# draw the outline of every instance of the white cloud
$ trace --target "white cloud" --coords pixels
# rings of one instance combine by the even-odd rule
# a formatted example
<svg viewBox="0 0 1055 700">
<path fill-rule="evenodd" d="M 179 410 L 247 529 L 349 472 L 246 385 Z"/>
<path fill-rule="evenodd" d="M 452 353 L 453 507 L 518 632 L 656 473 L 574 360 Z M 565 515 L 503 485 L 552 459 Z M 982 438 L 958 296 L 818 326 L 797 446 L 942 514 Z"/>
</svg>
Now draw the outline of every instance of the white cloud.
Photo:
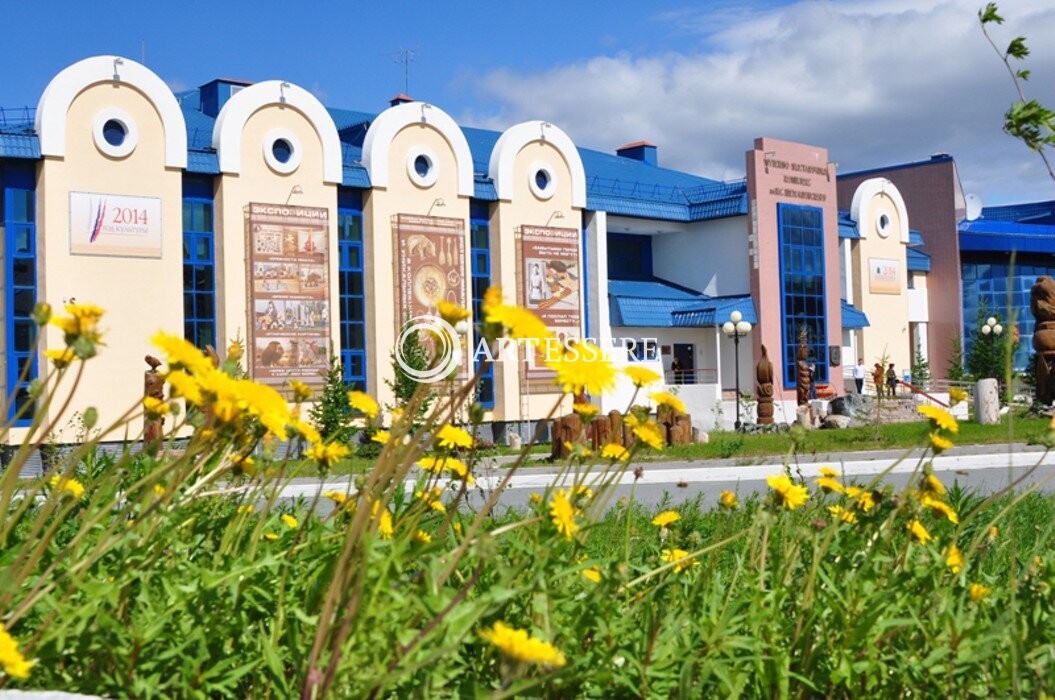
<svg viewBox="0 0 1055 700">
<path fill-rule="evenodd" d="M 468 120 L 497 129 L 527 118 L 544 118 L 563 127 L 580 145 L 609 151 L 628 140 L 647 139 L 660 145 L 660 164 L 726 180 L 744 176 L 744 152 L 762 135 L 826 146 L 842 172 L 926 158 L 938 150 L 955 155 L 966 190 L 980 193 L 986 203 L 1055 197 L 1055 187 L 1035 155 L 1001 131 L 1002 115 L 1015 95 L 1005 69 L 979 32 L 976 13 L 985 0 L 949 0 L 926 7 L 903 0 L 880 0 L 863 2 L 799 2 L 773 11 L 720 11 L 719 22 L 708 22 L 708 10 L 671 12 L 656 19 L 671 26 L 672 39 L 685 48 L 647 55 L 624 53 L 595 57 L 533 75 L 499 69 L 483 75 L 478 82 L 487 104 L 497 105 L 489 114 L 467 115 Z M 1007 23 L 995 29 L 1003 44 L 1024 32 L 1033 51 L 1027 62 L 1034 74 L 1027 86 L 1029 94 L 1055 107 L 1055 48 L 1046 40 L 1055 35 L 1055 5 L 1048 0 L 1000 2 Z"/>
</svg>

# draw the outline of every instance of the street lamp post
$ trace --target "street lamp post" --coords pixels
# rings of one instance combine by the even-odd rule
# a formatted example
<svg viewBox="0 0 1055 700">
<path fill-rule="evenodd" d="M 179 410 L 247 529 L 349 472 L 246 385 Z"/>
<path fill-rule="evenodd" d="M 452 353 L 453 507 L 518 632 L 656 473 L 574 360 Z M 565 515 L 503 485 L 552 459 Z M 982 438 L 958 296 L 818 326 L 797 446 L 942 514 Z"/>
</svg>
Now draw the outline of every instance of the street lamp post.
<svg viewBox="0 0 1055 700">
<path fill-rule="evenodd" d="M 730 313 L 729 320 L 723 324 L 722 329 L 725 334 L 733 339 L 734 345 L 734 358 L 736 405 L 736 414 L 735 429 L 739 432 L 742 426 L 741 417 L 741 400 L 739 376 L 739 340 L 750 332 L 752 328 L 751 324 L 743 319 L 741 314 L 737 309 Z"/>
<path fill-rule="evenodd" d="M 983 335 L 988 335 L 991 333 L 996 337 L 1001 336 L 1003 328 L 1002 325 L 998 323 L 996 317 L 989 317 L 986 322 L 980 329 Z"/>
</svg>

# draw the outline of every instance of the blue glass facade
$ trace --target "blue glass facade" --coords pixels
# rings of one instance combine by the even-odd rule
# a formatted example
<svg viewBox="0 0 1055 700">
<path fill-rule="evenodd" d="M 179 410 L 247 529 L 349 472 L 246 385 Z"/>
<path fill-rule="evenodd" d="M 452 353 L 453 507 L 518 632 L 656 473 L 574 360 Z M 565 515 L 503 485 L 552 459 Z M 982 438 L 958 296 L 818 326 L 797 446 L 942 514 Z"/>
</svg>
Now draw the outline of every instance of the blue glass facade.
<svg viewBox="0 0 1055 700">
<path fill-rule="evenodd" d="M 366 313 L 363 232 L 362 197 L 360 190 L 340 188 L 338 195 L 338 247 L 340 358 L 343 368 L 345 382 L 355 389 L 367 391 L 366 372 L 367 357 L 366 342 Z"/>
<path fill-rule="evenodd" d="M 983 299 L 989 312 L 999 312 L 1005 323 L 1014 316 L 1019 330 L 1020 344 L 1014 360 L 1015 368 L 1019 370 L 1025 369 L 1032 351 L 1032 341 L 1035 324 L 1030 308 L 1030 289 L 1039 277 L 1044 275 L 1055 276 L 1055 260 L 1051 255 L 1037 254 L 1018 254 L 1012 271 L 1010 256 L 1004 253 L 961 252 L 961 267 L 963 298 L 964 352 L 969 351 L 968 342 L 975 330 L 979 308 Z M 1010 290 L 1010 309 L 1008 296 Z"/>
<path fill-rule="evenodd" d="M 607 237 L 607 251 L 608 275 L 610 279 L 623 279 L 640 280 L 651 279 L 653 275 L 652 244 L 652 236 L 642 235 L 609 233 Z"/>
<path fill-rule="evenodd" d="M 826 303 L 826 294 L 824 272 L 824 238 L 822 208 L 778 203 L 778 217 L 780 256 L 780 287 L 782 302 L 782 353 L 784 385 L 788 389 L 795 385 L 796 354 L 801 330 L 806 329 L 811 362 L 816 364 L 818 382 L 828 382 Z"/>
<path fill-rule="evenodd" d="M 472 309 L 474 319 L 481 325 L 484 317 L 482 307 L 484 295 L 491 284 L 491 256 L 489 214 L 489 203 L 474 201 L 471 206 L 470 232 L 471 258 Z M 477 391 L 477 400 L 484 408 L 493 408 L 495 404 L 494 363 L 489 363 L 482 373 Z M 475 335 L 477 340 L 481 337 L 479 325 Z M 482 362 L 477 361 L 477 371 Z"/>
<path fill-rule="evenodd" d="M 211 179 L 205 178 L 186 177 L 184 181 L 182 218 L 183 222 L 184 333 L 184 338 L 203 350 L 209 345 L 216 346 L 216 290 L 213 190 Z"/>
<path fill-rule="evenodd" d="M 33 308 L 37 302 L 36 250 L 35 168 L 33 163 L 9 163 L 0 163 L 0 227 L 4 248 L 4 280 L 6 317 L 6 383 L 8 394 L 15 394 L 8 417 L 12 418 L 24 408 L 15 425 L 27 425 L 32 422 L 33 408 L 28 393 L 28 384 L 38 376 L 36 345 L 36 325 L 32 317 Z M 25 381 L 19 382 L 24 373 Z"/>
</svg>

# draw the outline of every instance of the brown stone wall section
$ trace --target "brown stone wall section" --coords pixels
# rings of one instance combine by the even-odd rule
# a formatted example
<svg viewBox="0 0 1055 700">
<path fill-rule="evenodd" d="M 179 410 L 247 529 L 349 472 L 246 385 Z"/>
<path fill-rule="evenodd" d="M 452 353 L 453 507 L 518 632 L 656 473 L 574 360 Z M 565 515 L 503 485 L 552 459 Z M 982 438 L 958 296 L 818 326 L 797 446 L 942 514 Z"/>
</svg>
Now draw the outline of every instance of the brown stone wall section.
<svg viewBox="0 0 1055 700">
<path fill-rule="evenodd" d="M 928 345 L 931 374 L 936 378 L 945 378 L 953 348 L 953 339 L 960 336 L 962 325 L 962 296 L 960 258 L 957 227 L 961 212 L 963 196 L 954 160 L 948 156 L 935 156 L 931 160 L 838 177 L 838 203 L 841 210 L 849 210 L 854 192 L 861 182 L 874 177 L 885 177 L 898 188 L 906 204 L 910 228 L 920 232 L 924 240 L 923 252 L 931 256 L 931 270 L 927 277 L 928 299 Z"/>
</svg>

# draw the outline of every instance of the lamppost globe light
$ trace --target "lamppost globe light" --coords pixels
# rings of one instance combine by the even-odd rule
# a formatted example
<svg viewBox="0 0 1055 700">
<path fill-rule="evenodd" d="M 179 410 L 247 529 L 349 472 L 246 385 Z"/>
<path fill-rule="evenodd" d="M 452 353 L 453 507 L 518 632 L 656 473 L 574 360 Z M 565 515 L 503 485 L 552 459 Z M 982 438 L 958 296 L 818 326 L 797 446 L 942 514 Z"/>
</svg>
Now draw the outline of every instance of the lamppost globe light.
<svg viewBox="0 0 1055 700">
<path fill-rule="evenodd" d="M 461 335 L 465 335 L 469 332 L 470 326 L 466 320 L 462 320 L 455 324 L 454 328 L 457 333 Z"/>
<path fill-rule="evenodd" d="M 989 317 L 986 322 L 986 324 L 992 327 L 993 326 L 997 325 L 997 321 L 995 317 Z"/>
<path fill-rule="evenodd" d="M 733 324 L 738 324 L 742 319 L 742 314 L 737 309 L 731 312 L 729 319 Z"/>
<path fill-rule="evenodd" d="M 747 335 L 750 331 L 752 327 L 750 323 L 746 321 L 739 321 L 736 325 L 736 330 L 739 335 Z"/>
<path fill-rule="evenodd" d="M 989 335 L 992 329 L 990 325 L 986 324 L 982 326 L 981 331 L 984 335 Z"/>
<path fill-rule="evenodd" d="M 736 331 L 736 327 L 732 321 L 728 321 L 723 324 L 722 329 L 725 334 L 729 336 L 733 336 Z"/>
<path fill-rule="evenodd" d="M 1003 328 L 1001 324 L 997 324 L 993 327 L 993 331 L 996 335 L 1000 335 L 1002 332 Z"/>
</svg>

